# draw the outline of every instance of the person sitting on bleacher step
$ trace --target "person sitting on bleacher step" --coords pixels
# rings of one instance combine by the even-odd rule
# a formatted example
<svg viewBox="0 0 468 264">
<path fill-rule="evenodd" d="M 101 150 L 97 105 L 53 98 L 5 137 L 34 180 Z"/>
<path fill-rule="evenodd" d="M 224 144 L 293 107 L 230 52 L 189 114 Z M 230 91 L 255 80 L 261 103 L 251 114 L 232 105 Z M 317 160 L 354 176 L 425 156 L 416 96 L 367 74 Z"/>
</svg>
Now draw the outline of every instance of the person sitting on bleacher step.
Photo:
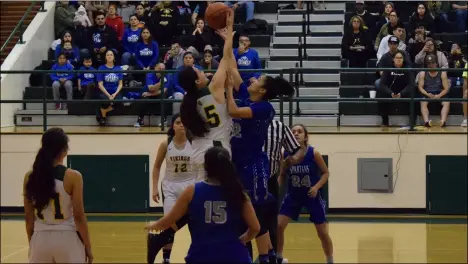
<svg viewBox="0 0 468 264">
<path fill-rule="evenodd" d="M 123 52 L 121 61 L 123 65 L 130 65 L 135 57 L 137 46 L 138 45 L 142 29 L 140 26 L 140 22 L 135 14 L 132 14 L 129 19 L 129 27 L 125 28 L 124 35 L 122 40 L 123 46 Z"/>
<path fill-rule="evenodd" d="M 65 89 L 66 93 L 67 100 L 73 100 L 73 84 L 72 79 L 73 81 L 74 75 L 71 71 L 73 70 L 73 66 L 67 62 L 66 55 L 63 53 L 58 56 L 57 63 L 53 65 L 52 70 L 55 71 L 69 71 L 71 72 L 59 73 L 51 73 L 50 76 L 53 81 L 52 85 L 53 95 L 53 100 L 60 100 L 60 88 Z M 66 102 L 62 104 L 60 103 L 56 103 L 55 108 L 57 110 L 66 110 L 67 108 Z"/>
<path fill-rule="evenodd" d="M 406 45 L 402 39 L 402 37 L 404 33 L 404 26 L 400 24 L 399 24 L 393 27 L 393 35 L 388 35 L 381 40 L 377 53 L 377 62 L 380 61 L 381 57 L 386 53 L 389 51 L 389 43 L 398 41 L 398 50 L 402 50 L 406 51 Z"/>
<path fill-rule="evenodd" d="M 94 98 L 95 91 L 96 87 L 96 77 L 94 72 L 89 72 L 85 73 L 80 73 L 78 76 L 78 89 L 82 94 L 85 99 L 90 99 Z M 83 58 L 83 66 L 78 70 L 86 70 L 93 71 L 96 69 L 92 67 L 92 58 L 90 57 L 87 57 Z"/>
</svg>

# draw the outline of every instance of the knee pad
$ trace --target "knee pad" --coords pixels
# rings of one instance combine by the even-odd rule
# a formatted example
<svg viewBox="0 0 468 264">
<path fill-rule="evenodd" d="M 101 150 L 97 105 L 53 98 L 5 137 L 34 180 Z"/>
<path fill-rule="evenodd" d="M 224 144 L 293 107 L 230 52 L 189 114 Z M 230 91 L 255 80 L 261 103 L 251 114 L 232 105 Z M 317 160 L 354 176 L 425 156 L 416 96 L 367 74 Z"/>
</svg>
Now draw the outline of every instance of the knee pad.
<svg viewBox="0 0 468 264">
<path fill-rule="evenodd" d="M 168 244 L 170 244 L 174 243 L 175 235 L 176 234 L 171 234 L 173 235 L 170 235 L 168 240 Z"/>
</svg>

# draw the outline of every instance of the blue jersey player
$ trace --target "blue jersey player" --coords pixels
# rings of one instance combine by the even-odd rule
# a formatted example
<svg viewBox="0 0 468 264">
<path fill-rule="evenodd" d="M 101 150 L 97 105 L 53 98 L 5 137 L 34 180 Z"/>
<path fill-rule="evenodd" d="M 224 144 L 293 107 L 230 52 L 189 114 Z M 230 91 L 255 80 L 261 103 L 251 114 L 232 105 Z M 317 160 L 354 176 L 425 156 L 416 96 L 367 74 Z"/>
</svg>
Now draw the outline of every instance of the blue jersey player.
<svg viewBox="0 0 468 264">
<path fill-rule="evenodd" d="M 191 236 L 191 244 L 185 259 L 187 263 L 253 263 L 244 244 L 256 237 L 261 228 L 251 202 L 245 193 L 236 173 L 228 151 L 222 147 L 212 147 L 206 151 L 204 165 L 206 173 L 206 179 L 186 188 L 178 199 L 170 212 L 155 223 L 149 224 L 146 228 L 150 230 L 162 230 L 167 229 L 187 213 L 189 217 L 189 229 Z"/>
<path fill-rule="evenodd" d="M 259 255 L 259 259 L 260 263 L 269 263 L 269 254 L 272 255 L 272 246 L 269 238 L 268 229 L 270 222 L 275 216 L 271 214 L 273 205 L 275 206 L 272 195 L 268 192 L 269 166 L 267 154 L 263 152 L 263 146 L 266 139 L 269 125 L 274 118 L 275 112 L 272 105 L 267 101 L 275 98 L 279 95 L 291 95 L 294 91 L 293 87 L 287 81 L 280 77 L 275 78 L 267 76 L 262 76 L 248 87 L 242 84 L 242 80 L 235 64 L 235 60 L 232 60 L 228 71 L 227 96 L 228 111 L 234 122 L 231 146 L 233 160 L 242 183 L 250 197 L 254 207 L 261 226 L 261 230 L 256 239 Z M 234 93 L 238 94 L 238 98 L 242 98 L 242 94 L 249 96 L 238 106 L 234 99 Z"/>
<path fill-rule="evenodd" d="M 295 125 L 292 129 L 292 133 L 305 152 L 304 158 L 302 162 L 288 168 L 282 167 L 279 179 L 281 185 L 286 176 L 288 180 L 288 189 L 281 206 L 278 218 L 278 235 L 277 239 L 278 245 L 278 249 L 277 256 L 280 264 L 282 261 L 282 255 L 284 243 L 284 232 L 288 224 L 291 219 L 297 221 L 302 208 L 306 207 L 310 214 L 310 221 L 314 223 L 324 251 L 327 259 L 327 263 L 333 263 L 333 244 L 328 232 L 328 226 L 325 211 L 325 203 L 320 194 L 320 190 L 327 181 L 329 177 L 329 172 L 321 154 L 313 147 L 308 144 L 308 133 L 306 128 L 302 125 Z M 285 153 L 285 158 L 290 154 Z"/>
</svg>

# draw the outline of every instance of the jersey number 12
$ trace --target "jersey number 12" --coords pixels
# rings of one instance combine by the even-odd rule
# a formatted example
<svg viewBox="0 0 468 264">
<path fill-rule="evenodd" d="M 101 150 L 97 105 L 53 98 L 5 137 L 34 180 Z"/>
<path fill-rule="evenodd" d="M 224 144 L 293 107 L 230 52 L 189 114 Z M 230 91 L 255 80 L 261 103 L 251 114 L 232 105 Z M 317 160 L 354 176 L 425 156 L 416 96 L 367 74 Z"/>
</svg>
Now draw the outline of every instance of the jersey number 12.
<svg viewBox="0 0 468 264">
<path fill-rule="evenodd" d="M 64 218 L 64 216 L 62 212 L 61 213 L 60 199 L 60 195 L 59 193 L 55 193 L 55 196 L 53 197 L 51 203 L 50 202 L 48 206 L 53 206 L 54 214 L 54 218 L 57 220 L 63 220 Z M 41 211 L 37 211 L 37 217 L 42 220 L 44 220 L 44 217 Z"/>
<path fill-rule="evenodd" d="M 226 203 L 225 201 L 205 201 L 204 205 L 205 211 L 205 222 L 209 224 L 211 223 L 218 224 L 222 224 L 226 223 L 227 220 Z"/>
</svg>

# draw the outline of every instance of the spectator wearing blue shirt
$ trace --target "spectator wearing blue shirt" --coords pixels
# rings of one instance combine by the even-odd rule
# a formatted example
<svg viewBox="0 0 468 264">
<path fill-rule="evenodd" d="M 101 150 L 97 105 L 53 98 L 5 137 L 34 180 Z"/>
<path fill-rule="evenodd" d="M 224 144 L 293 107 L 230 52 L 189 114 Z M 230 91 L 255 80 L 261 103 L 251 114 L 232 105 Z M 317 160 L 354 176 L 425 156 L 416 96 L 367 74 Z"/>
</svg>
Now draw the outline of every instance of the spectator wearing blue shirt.
<svg viewBox="0 0 468 264">
<path fill-rule="evenodd" d="M 158 61 L 159 55 L 159 49 L 158 42 L 154 41 L 148 28 L 144 28 L 141 32 L 140 38 L 138 43 L 136 46 L 135 58 L 137 63 L 137 67 L 141 69 L 148 70 L 155 67 Z"/>
<path fill-rule="evenodd" d="M 65 43 L 70 42 L 71 46 L 71 50 L 70 48 L 66 49 L 68 50 L 66 56 L 69 61 L 72 65 L 77 66 L 79 61 L 80 56 L 80 52 L 77 45 L 73 41 L 72 34 L 70 31 L 66 30 L 62 35 L 60 44 L 56 46 L 55 51 L 54 59 L 57 60 L 58 56 L 64 52 L 64 47 Z M 72 57 L 72 60 L 68 59 Z M 73 60 L 76 58 L 78 60 Z"/>
<path fill-rule="evenodd" d="M 260 59 L 258 53 L 255 49 L 250 48 L 250 38 L 246 35 L 241 35 L 239 39 L 239 48 L 234 49 L 234 57 L 236 61 L 239 70 L 250 69 L 262 69 Z M 256 81 L 261 75 L 261 71 L 256 72 L 240 72 L 241 77 L 244 82 L 247 86 Z"/>
<path fill-rule="evenodd" d="M 78 76 L 78 89 L 83 95 L 85 99 L 90 99 L 94 98 L 94 95 L 96 87 L 96 77 L 94 72 L 91 72 L 87 73 L 80 73 Z M 90 57 L 85 57 L 83 60 L 83 66 L 78 70 L 82 70 L 84 71 L 88 70 L 92 71 L 96 69 L 92 67 L 92 58 Z"/>
<path fill-rule="evenodd" d="M 123 45 L 122 65 L 130 65 L 133 58 L 135 58 L 136 50 L 140 37 L 142 30 L 139 26 L 140 22 L 136 15 L 130 15 L 129 22 L 130 26 L 124 30 L 124 34 L 122 39 Z"/>
<path fill-rule="evenodd" d="M 50 76 L 53 82 L 52 84 L 53 96 L 53 100 L 60 100 L 60 89 L 63 88 L 66 92 L 67 100 L 73 100 L 73 85 L 72 81 L 74 77 L 73 71 L 73 66 L 67 62 L 66 55 L 62 53 L 58 56 L 57 63 L 53 65 L 52 70 L 57 71 L 70 71 L 70 73 L 64 72 L 66 73 L 51 73 Z M 67 108 L 66 104 L 56 103 L 55 110 L 66 110 Z"/>
<path fill-rule="evenodd" d="M 106 63 L 98 68 L 98 70 L 103 71 L 109 70 L 112 71 L 120 71 L 118 72 L 98 73 L 97 76 L 98 86 L 101 92 L 99 95 L 99 98 L 112 100 L 117 99 L 121 99 L 121 95 L 120 93 L 123 87 L 123 75 L 121 67 L 115 64 L 115 54 L 113 50 L 108 50 L 105 54 L 105 59 Z M 97 108 L 97 120 L 100 126 L 106 126 L 107 117 L 107 113 L 113 110 L 112 104 L 106 103 Z"/>
<path fill-rule="evenodd" d="M 146 83 L 143 89 L 141 96 L 142 99 L 158 99 L 162 96 L 164 97 L 167 93 L 169 85 L 167 78 L 164 78 L 164 84 L 162 81 L 161 74 L 160 72 L 165 70 L 165 66 L 163 63 L 159 63 L 154 67 L 155 73 L 148 73 L 146 76 Z M 152 110 L 159 110 L 160 108 L 159 101 L 156 100 L 154 103 L 146 103 L 140 104 L 140 108 L 138 118 L 136 123 L 133 127 L 139 127 L 143 126 L 144 115 L 152 112 Z M 161 95 L 161 85 L 163 85 L 163 89 L 164 91 L 162 95 Z"/>
</svg>

